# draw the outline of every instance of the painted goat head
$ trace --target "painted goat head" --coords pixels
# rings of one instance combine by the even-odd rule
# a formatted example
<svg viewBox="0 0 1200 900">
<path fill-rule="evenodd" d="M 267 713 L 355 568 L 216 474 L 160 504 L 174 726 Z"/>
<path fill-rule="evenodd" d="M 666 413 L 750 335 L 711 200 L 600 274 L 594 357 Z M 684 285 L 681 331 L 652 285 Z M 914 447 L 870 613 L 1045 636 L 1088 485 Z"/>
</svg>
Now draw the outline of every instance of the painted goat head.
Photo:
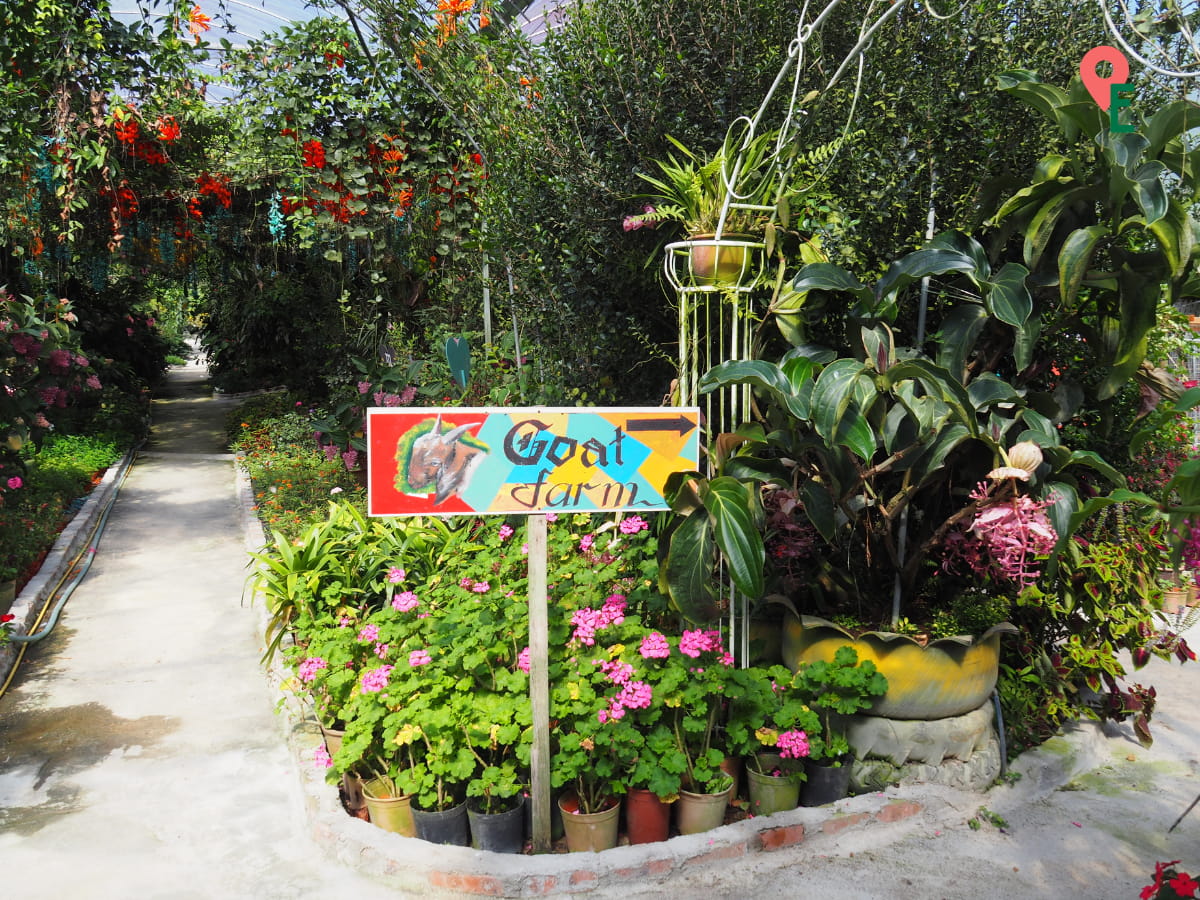
<svg viewBox="0 0 1200 900">
<path fill-rule="evenodd" d="M 417 490 L 435 488 L 434 504 L 438 505 L 453 495 L 461 496 L 476 468 L 486 454 L 486 450 L 462 443 L 461 439 L 467 430 L 480 423 L 471 423 L 454 427 L 442 434 L 442 422 L 440 413 L 431 430 L 413 441 L 408 468 L 408 483 Z"/>
</svg>

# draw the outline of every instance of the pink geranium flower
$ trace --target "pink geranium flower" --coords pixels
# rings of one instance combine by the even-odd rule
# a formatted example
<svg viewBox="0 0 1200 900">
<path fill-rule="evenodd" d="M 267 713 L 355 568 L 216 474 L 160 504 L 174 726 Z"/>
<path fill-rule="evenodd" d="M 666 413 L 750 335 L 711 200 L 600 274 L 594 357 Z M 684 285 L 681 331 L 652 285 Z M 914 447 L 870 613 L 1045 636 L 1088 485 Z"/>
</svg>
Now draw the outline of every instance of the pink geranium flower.
<svg viewBox="0 0 1200 900">
<path fill-rule="evenodd" d="M 411 591 L 404 591 L 394 597 L 391 604 L 394 609 L 400 612 L 408 612 L 413 610 L 420 604 L 417 595 Z"/>
<path fill-rule="evenodd" d="M 409 665 L 413 668 L 428 664 L 432 661 L 429 653 L 425 650 L 413 650 L 409 656 Z"/>
</svg>

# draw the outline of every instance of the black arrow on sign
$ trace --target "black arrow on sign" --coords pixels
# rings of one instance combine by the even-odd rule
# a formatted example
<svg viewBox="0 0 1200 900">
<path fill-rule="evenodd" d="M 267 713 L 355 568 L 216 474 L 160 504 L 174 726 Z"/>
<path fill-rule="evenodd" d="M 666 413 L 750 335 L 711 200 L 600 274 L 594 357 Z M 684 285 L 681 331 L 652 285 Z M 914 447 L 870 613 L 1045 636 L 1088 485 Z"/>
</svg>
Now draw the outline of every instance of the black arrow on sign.
<svg viewBox="0 0 1200 900">
<path fill-rule="evenodd" d="M 660 417 L 644 419 L 627 419 L 625 427 L 626 432 L 667 431 L 676 431 L 681 437 L 697 427 L 695 422 L 682 414 L 674 418 L 668 418 Z"/>
</svg>

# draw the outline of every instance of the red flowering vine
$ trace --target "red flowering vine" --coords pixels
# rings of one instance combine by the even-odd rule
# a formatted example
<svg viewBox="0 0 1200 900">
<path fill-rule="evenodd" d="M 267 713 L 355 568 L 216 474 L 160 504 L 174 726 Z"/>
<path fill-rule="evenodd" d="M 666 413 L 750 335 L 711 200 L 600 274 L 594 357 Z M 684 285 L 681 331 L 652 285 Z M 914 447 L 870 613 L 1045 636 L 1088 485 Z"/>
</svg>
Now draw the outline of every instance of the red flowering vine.
<svg viewBox="0 0 1200 900">
<path fill-rule="evenodd" d="M 325 150 L 322 143 L 318 140 L 313 139 L 304 142 L 303 147 L 303 152 L 302 163 L 304 167 L 309 168 L 324 169 L 326 164 L 326 157 Z"/>
</svg>

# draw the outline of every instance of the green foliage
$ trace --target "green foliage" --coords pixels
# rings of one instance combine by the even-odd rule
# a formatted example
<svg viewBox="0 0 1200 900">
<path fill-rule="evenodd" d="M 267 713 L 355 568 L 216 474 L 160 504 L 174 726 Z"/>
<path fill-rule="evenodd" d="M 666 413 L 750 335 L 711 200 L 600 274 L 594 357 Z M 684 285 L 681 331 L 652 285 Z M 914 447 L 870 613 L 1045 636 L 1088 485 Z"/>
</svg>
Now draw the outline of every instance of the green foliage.
<svg viewBox="0 0 1200 900">
<path fill-rule="evenodd" d="M 882 696 L 887 691 L 887 680 L 869 659 L 860 661 L 854 647 L 844 646 L 837 649 L 831 661 L 818 661 L 800 667 L 792 681 L 792 688 L 800 699 L 820 716 L 822 726 L 819 739 L 810 737 L 810 757 L 814 759 L 828 759 L 835 760 L 849 752 L 849 745 L 844 735 L 837 728 L 835 715 L 852 715 L 868 708 L 876 697 Z"/>
</svg>

